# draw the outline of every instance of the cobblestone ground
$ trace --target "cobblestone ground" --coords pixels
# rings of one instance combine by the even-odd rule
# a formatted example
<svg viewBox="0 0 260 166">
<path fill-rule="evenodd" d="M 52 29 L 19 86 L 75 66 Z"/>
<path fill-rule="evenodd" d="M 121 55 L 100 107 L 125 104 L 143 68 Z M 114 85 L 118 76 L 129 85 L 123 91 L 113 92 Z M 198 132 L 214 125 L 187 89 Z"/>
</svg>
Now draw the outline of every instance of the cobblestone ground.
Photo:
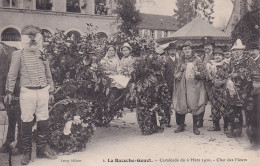
<svg viewBox="0 0 260 166">
<path fill-rule="evenodd" d="M 172 131 L 177 127 L 175 121 L 175 116 L 172 115 L 172 128 L 166 128 L 164 132 L 148 136 L 143 136 L 141 133 L 136 120 L 136 113 L 126 112 L 123 118 L 115 119 L 108 127 L 98 128 L 97 129 L 91 141 L 87 146 L 85 151 L 67 155 L 59 156 L 57 160 L 35 159 L 35 146 L 34 144 L 32 161 L 28 166 L 141 166 L 145 165 L 150 166 L 180 166 L 191 165 L 195 166 L 200 165 L 213 165 L 220 166 L 225 165 L 229 166 L 232 165 L 237 166 L 241 165 L 254 166 L 258 165 L 260 161 L 260 150 L 254 149 L 251 147 L 244 129 L 242 138 L 231 139 L 226 137 L 223 131 L 217 132 L 208 132 L 207 128 L 211 127 L 212 123 L 209 119 L 209 107 L 207 107 L 205 118 L 204 128 L 200 129 L 201 135 L 194 135 L 192 132 L 192 116 L 187 114 L 186 122 L 187 126 L 185 132 L 176 134 Z M 0 154 L 0 166 L 8 165 L 8 154 Z M 17 166 L 20 165 L 21 156 L 16 156 L 12 158 L 13 166 Z M 1 134 L 0 138 L 2 139 L 3 135 L 3 125 L 1 125 Z M 223 120 L 221 122 L 222 127 L 223 129 Z"/>
</svg>

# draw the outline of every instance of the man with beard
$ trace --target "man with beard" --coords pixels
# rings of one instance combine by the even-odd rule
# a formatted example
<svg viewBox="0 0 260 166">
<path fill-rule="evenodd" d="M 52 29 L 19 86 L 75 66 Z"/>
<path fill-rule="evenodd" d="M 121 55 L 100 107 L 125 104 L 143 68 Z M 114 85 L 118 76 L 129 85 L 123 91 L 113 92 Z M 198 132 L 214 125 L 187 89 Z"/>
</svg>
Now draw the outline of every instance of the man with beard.
<svg viewBox="0 0 260 166">
<path fill-rule="evenodd" d="M 57 157 L 47 148 L 48 140 L 48 118 L 49 120 L 48 102 L 53 102 L 54 98 L 52 94 L 54 89 L 54 87 L 51 72 L 48 61 L 42 54 L 42 47 L 43 39 L 40 28 L 30 25 L 22 28 L 21 33 L 22 34 L 21 39 L 22 49 L 14 52 L 12 58 L 6 84 L 6 90 L 5 103 L 10 103 L 12 99 L 12 95 L 14 92 L 14 88 L 16 81 L 17 77 L 20 76 L 20 99 L 22 131 L 22 142 L 23 156 L 21 162 L 22 165 L 28 165 L 31 159 L 32 147 L 32 130 L 34 117 L 34 113 L 36 115 L 37 127 L 36 154 L 37 158 L 47 158 L 54 159 Z"/>
<path fill-rule="evenodd" d="M 21 112 L 19 102 L 19 78 L 16 84 L 14 92 L 12 97 L 13 101 L 10 104 L 12 105 L 6 105 L 6 109 L 8 117 L 8 128 L 6 140 L 0 149 L 0 153 L 8 153 L 9 149 L 10 146 L 12 142 L 15 142 L 15 134 L 16 124 L 18 124 L 18 131 L 15 149 L 13 151 L 12 155 L 17 155 L 21 154 L 22 149 L 21 148 L 21 123 L 20 118 Z M 5 85 L 8 72 L 11 61 L 11 56 L 7 54 L 3 46 L 0 43 L 0 104 L 4 109 L 3 101 L 3 97 L 5 94 Z"/>
<path fill-rule="evenodd" d="M 174 74 L 176 65 L 177 57 L 177 49 L 176 51 L 177 45 L 175 43 L 171 43 L 168 45 L 169 46 L 165 48 L 167 57 L 165 67 L 165 78 L 169 91 L 172 100 L 173 93 L 174 83 Z M 172 112 L 170 107 L 169 109 L 166 113 L 167 118 L 167 122 L 166 127 L 171 127 L 170 123 L 171 119 L 171 116 Z"/>
</svg>

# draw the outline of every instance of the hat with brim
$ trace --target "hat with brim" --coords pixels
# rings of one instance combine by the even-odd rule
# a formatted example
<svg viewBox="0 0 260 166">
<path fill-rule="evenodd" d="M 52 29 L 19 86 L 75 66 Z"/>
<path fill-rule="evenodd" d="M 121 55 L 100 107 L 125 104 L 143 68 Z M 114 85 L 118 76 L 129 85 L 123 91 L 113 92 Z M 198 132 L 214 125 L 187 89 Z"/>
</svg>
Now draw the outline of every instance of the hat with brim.
<svg viewBox="0 0 260 166">
<path fill-rule="evenodd" d="M 220 55 L 224 56 L 224 53 L 222 49 L 220 48 L 215 48 L 214 51 L 214 55 L 217 54 L 222 54 Z"/>
<path fill-rule="evenodd" d="M 31 25 L 27 25 L 23 27 L 21 31 L 21 34 L 24 35 L 36 35 L 37 33 L 41 33 L 41 29 L 38 27 Z"/>
<path fill-rule="evenodd" d="M 231 51 L 234 50 L 244 50 L 245 49 L 245 45 L 243 45 L 241 40 L 239 39 L 238 38 L 231 49 Z"/>
<path fill-rule="evenodd" d="M 122 47 L 121 46 L 120 50 L 122 53 L 122 49 L 125 47 L 127 47 L 131 52 L 132 50 L 131 46 L 127 43 L 124 43 Z"/>
</svg>

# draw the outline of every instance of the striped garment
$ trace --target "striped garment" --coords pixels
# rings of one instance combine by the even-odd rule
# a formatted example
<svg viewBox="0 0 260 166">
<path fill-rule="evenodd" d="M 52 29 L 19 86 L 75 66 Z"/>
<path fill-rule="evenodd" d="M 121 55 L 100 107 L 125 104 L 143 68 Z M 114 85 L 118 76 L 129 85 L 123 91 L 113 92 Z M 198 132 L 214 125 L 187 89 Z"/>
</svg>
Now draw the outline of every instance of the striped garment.
<svg viewBox="0 0 260 166">
<path fill-rule="evenodd" d="M 25 67 L 30 81 L 30 85 L 27 86 L 34 87 L 45 87 L 47 86 L 47 82 L 46 78 L 44 62 L 40 59 L 41 53 L 39 50 L 24 50 L 26 49 L 22 50 L 21 60 Z"/>
<path fill-rule="evenodd" d="M 10 68 L 8 74 L 6 85 L 6 89 L 7 93 L 13 93 L 17 77 L 20 76 L 20 87 L 24 87 L 28 88 L 35 87 L 46 87 L 47 85 L 51 85 L 50 86 L 49 92 L 53 92 L 54 88 L 51 72 L 48 60 L 44 61 L 40 58 L 42 53 L 38 50 L 24 49 L 22 50 L 18 50 L 13 53 Z"/>
</svg>

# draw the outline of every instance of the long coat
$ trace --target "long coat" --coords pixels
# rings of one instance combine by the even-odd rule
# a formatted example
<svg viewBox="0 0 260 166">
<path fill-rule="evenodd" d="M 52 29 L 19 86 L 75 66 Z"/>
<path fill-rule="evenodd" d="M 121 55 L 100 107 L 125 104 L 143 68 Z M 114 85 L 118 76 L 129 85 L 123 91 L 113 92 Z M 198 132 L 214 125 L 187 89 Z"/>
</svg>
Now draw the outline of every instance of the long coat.
<svg viewBox="0 0 260 166">
<path fill-rule="evenodd" d="M 207 101 L 206 94 L 206 90 L 203 81 L 205 79 L 206 75 L 206 70 L 200 58 L 194 57 L 192 58 L 194 59 L 186 60 L 179 60 L 177 66 L 175 74 L 175 83 L 173 95 L 173 102 L 172 106 L 175 111 L 180 114 L 184 114 L 191 113 L 194 115 L 198 115 L 202 112 L 204 111 L 205 104 Z"/>
</svg>

